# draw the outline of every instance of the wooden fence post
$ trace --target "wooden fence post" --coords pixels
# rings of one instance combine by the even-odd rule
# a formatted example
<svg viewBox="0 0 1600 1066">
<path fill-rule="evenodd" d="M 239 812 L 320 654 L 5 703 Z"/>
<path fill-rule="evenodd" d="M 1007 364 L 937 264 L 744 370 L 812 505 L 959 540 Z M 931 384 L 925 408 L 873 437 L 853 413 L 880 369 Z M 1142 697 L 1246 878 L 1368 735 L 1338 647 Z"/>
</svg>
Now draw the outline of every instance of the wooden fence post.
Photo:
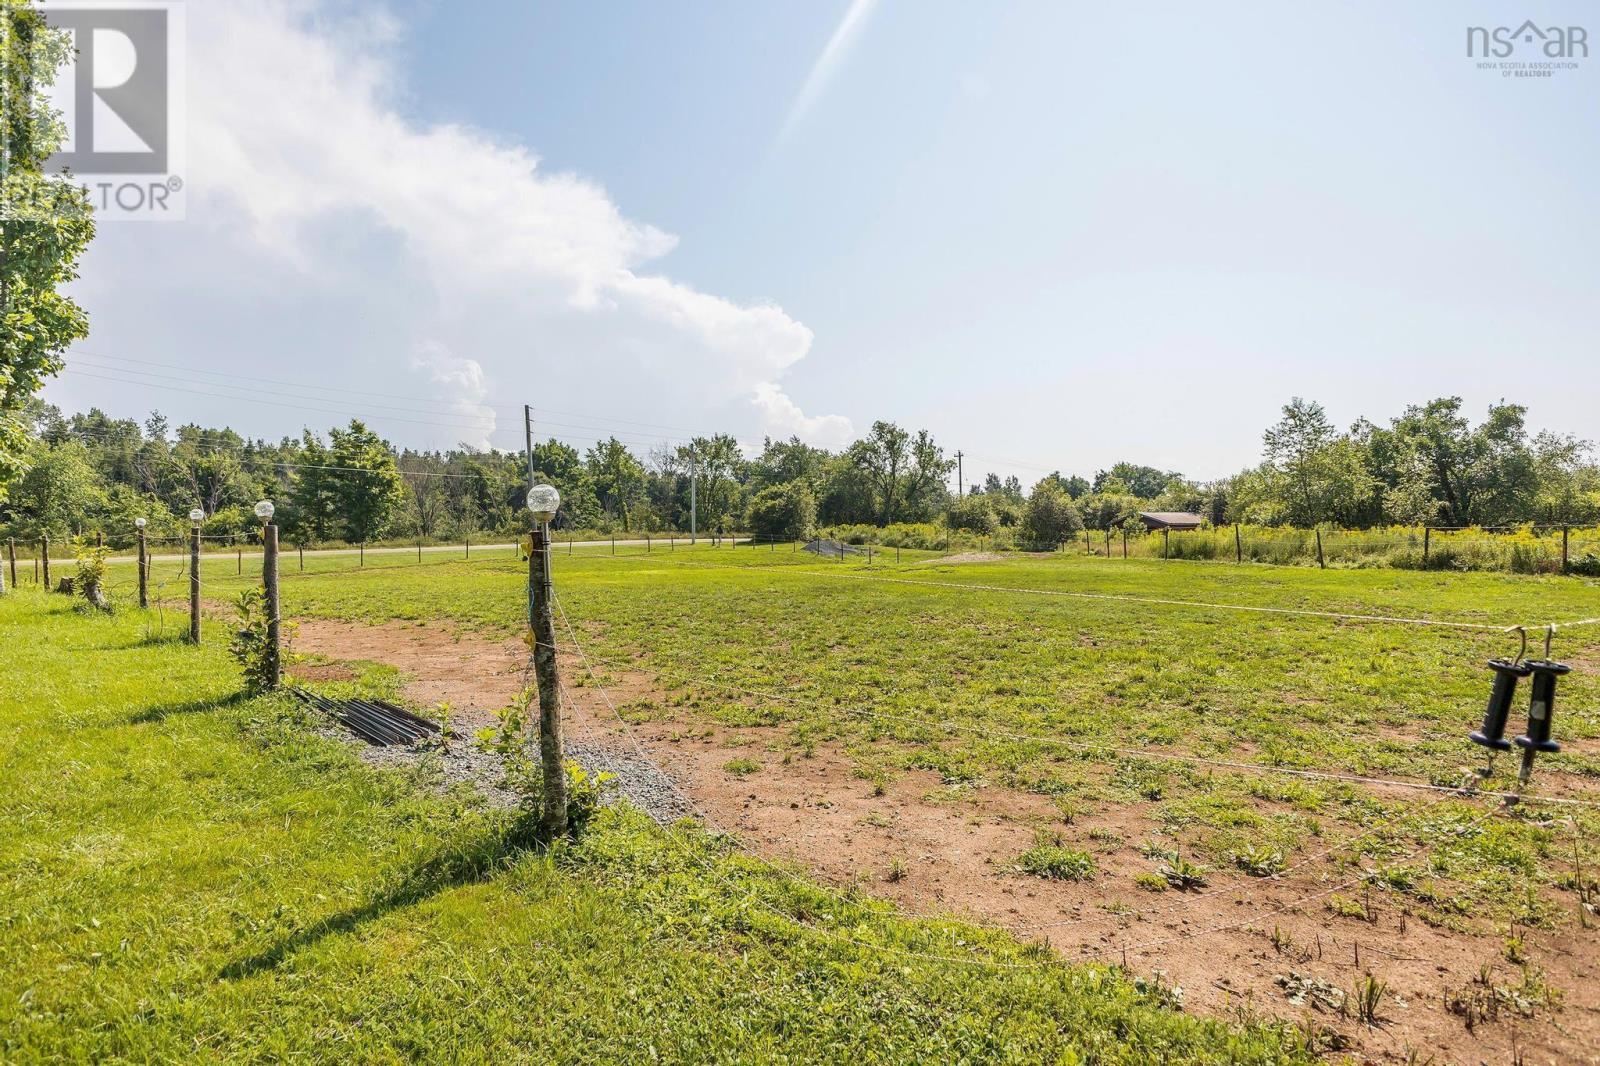
<svg viewBox="0 0 1600 1066">
<path fill-rule="evenodd" d="M 1569 570 L 1569 527 L 1563 525 L 1562 534 L 1562 573 L 1566 574 Z M 13 573 L 13 585 L 15 582 L 15 578 Z"/>
<path fill-rule="evenodd" d="M 269 520 L 263 526 L 263 588 L 267 618 L 266 680 L 269 688 L 277 688 L 281 683 L 282 677 L 280 597 L 279 592 L 279 553 L 278 530 L 277 524 Z"/>
<path fill-rule="evenodd" d="M 554 644 L 554 631 L 551 610 L 551 576 L 548 554 L 548 525 L 535 521 L 530 540 L 529 567 L 529 619 L 539 703 L 539 741 L 544 793 L 539 830 L 546 840 L 553 840 L 565 834 L 568 827 L 568 799 L 559 693 L 559 679 Z"/>
<path fill-rule="evenodd" d="M 40 539 L 41 553 L 40 558 L 41 562 L 43 587 L 48 591 L 50 587 L 49 552 L 49 539 L 47 534 L 42 534 Z"/>
<path fill-rule="evenodd" d="M 1320 528 L 1315 530 L 1317 557 L 1319 568 L 1326 569 Z"/>
<path fill-rule="evenodd" d="M 1128 557 L 1128 534 L 1125 524 L 1121 531 L 1122 551 L 1122 556 L 1125 561 Z"/>
<path fill-rule="evenodd" d="M 470 534 L 464 535 L 465 551 L 465 558 L 470 560 Z"/>
<path fill-rule="evenodd" d="M 15 588 L 17 584 L 16 553 L 14 538 L 8 538 L 8 553 L 12 587 Z"/>
<path fill-rule="evenodd" d="M 190 642 L 197 645 L 201 643 L 201 628 L 200 605 L 201 583 L 200 569 L 201 563 L 201 539 L 200 524 L 195 522 L 191 531 L 190 544 L 190 617 L 189 638 Z"/>
<path fill-rule="evenodd" d="M 423 547 L 422 538 L 419 537 L 417 544 L 417 556 L 419 564 L 423 561 Z"/>
<path fill-rule="evenodd" d="M 364 568 L 364 540 L 358 543 L 358 550 L 359 556 L 358 565 Z"/>
<path fill-rule="evenodd" d="M 1235 522 L 1234 527 L 1236 546 L 1236 563 L 1242 564 L 1242 537 L 1239 523 Z"/>
<path fill-rule="evenodd" d="M 146 534 L 142 525 L 137 531 L 138 602 L 140 609 L 148 609 L 147 583 L 148 577 L 148 559 Z"/>
<path fill-rule="evenodd" d="M 242 575 L 242 548 L 236 545 L 236 553 L 237 559 L 236 574 Z"/>
<path fill-rule="evenodd" d="M 1422 567 L 1425 571 L 1428 567 L 1430 554 L 1431 527 L 1425 525 L 1424 530 L 1424 540 L 1422 560 Z"/>
<path fill-rule="evenodd" d="M 1163 527 L 1164 540 L 1163 559 L 1165 560 L 1170 558 L 1170 527 Z"/>
</svg>

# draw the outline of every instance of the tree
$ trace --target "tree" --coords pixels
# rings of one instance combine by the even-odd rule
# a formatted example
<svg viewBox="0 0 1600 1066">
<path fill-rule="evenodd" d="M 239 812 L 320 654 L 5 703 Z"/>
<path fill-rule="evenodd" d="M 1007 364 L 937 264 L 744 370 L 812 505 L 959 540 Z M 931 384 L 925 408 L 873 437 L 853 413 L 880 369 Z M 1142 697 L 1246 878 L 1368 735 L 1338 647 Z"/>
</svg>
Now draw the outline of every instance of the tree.
<svg viewBox="0 0 1600 1066">
<path fill-rule="evenodd" d="M 956 465 L 955 459 L 946 459 L 928 431 L 920 429 L 910 443 L 911 464 L 903 491 L 906 518 L 915 521 L 929 520 L 942 510 L 949 498 L 948 480 Z"/>
<path fill-rule="evenodd" d="M 27 463 L 28 471 L 19 481 L 9 502 L 10 510 L 24 518 L 19 531 L 30 539 L 44 532 L 58 539 L 82 531 L 106 506 L 106 497 L 86 449 L 79 442 L 69 441 L 52 447 L 37 443 Z"/>
<path fill-rule="evenodd" d="M 289 499 L 290 509 L 284 520 L 287 527 L 302 537 L 308 537 L 314 541 L 326 540 L 339 527 L 338 512 L 339 504 L 337 484 L 342 472 L 331 470 L 331 456 L 319 438 L 308 430 L 304 432 L 301 451 L 291 486 Z"/>
<path fill-rule="evenodd" d="M 645 496 L 645 470 L 639 460 L 615 437 L 591 446 L 585 460 L 587 476 L 607 517 L 620 515 L 624 531 L 632 531 L 632 510 Z"/>
<path fill-rule="evenodd" d="M 417 534 L 422 537 L 432 537 L 439 533 L 448 517 L 445 461 L 439 455 L 407 451 L 401 456 L 401 474 L 405 487 L 408 510 Z"/>
<path fill-rule="evenodd" d="M 796 480 L 762 489 L 753 496 L 747 509 L 746 520 L 749 531 L 763 537 L 784 540 L 808 540 L 815 532 L 817 511 L 816 502 L 811 490 L 803 481 Z"/>
<path fill-rule="evenodd" d="M 330 432 L 329 465 L 337 468 L 332 493 L 346 541 L 363 542 L 381 537 L 394 513 L 403 503 L 403 482 L 390 446 L 361 422 L 353 419 L 345 430 L 334 428 Z"/>
<path fill-rule="evenodd" d="M 878 514 L 878 524 L 887 525 L 892 522 L 901 488 L 901 479 L 909 461 L 910 434 L 891 422 L 875 421 L 868 436 L 853 443 L 848 450 L 850 458 L 872 489 Z"/>
<path fill-rule="evenodd" d="M 1538 486 L 1538 462 L 1528 442 L 1525 424 L 1526 408 L 1516 404 L 1491 405 L 1485 422 L 1475 429 L 1460 412 L 1462 401 L 1458 396 L 1408 408 L 1392 425 L 1404 457 L 1403 465 L 1413 485 L 1430 484 L 1435 498 L 1441 501 L 1444 521 L 1452 525 L 1494 524 L 1524 520 L 1533 508 Z"/>
<path fill-rule="evenodd" d="M 1082 519 L 1073 502 L 1067 494 L 1053 483 L 1040 483 L 1030 496 L 1023 519 L 1022 536 L 1033 545 L 1059 544 L 1084 528 Z"/>
<path fill-rule="evenodd" d="M 1151 499 L 1160 494 L 1172 479 L 1181 479 L 1181 474 L 1174 472 L 1162 472 L 1158 468 L 1123 462 L 1118 462 L 1108 471 L 1097 471 L 1093 481 L 1092 492 L 1112 491 L 1108 486 L 1112 480 L 1122 483 L 1125 491 L 1142 499 Z"/>
<path fill-rule="evenodd" d="M 88 334 L 87 318 L 82 309 L 59 290 L 77 277 L 77 261 L 95 233 L 86 193 L 65 177 L 46 177 L 43 165 L 62 142 L 65 130 L 43 93 L 70 56 L 69 36 L 48 28 L 41 13 L 24 0 L 0 0 L 0 161 L 0 308 L 0 500 L 11 481 L 26 467 L 27 424 L 23 412 L 46 378 L 60 371 L 67 346 Z"/>
<path fill-rule="evenodd" d="M 738 479 L 743 472 L 744 463 L 737 441 L 730 435 L 720 434 L 709 438 L 695 437 L 688 446 L 679 449 L 679 460 L 689 465 L 696 482 L 696 500 L 700 529 L 725 529 L 728 517 L 737 509 Z"/>
<path fill-rule="evenodd" d="M 1367 469 L 1365 453 L 1358 443 L 1336 432 L 1321 405 L 1296 398 L 1282 409 L 1282 419 L 1263 434 L 1266 462 L 1263 468 L 1283 505 L 1283 518 L 1297 526 L 1312 526 L 1325 522 L 1351 524 L 1358 520 L 1363 504 L 1372 497 L 1378 484 Z"/>
</svg>

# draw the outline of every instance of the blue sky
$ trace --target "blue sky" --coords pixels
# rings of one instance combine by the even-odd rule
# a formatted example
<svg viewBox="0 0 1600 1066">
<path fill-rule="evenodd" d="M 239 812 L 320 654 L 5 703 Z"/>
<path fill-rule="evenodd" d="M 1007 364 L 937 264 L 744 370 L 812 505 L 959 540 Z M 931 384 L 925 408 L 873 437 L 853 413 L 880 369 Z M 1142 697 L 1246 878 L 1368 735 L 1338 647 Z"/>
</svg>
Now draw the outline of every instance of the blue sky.
<svg viewBox="0 0 1600 1066">
<path fill-rule="evenodd" d="M 749 441 L 791 430 L 832 445 L 882 417 L 931 430 L 975 472 L 1094 471 L 1124 458 L 1211 478 L 1256 461 L 1261 431 L 1293 395 L 1321 400 L 1339 422 L 1388 416 L 1438 395 L 1462 395 L 1475 413 L 1502 397 L 1528 403 L 1533 424 L 1594 437 L 1600 382 L 1596 180 L 1600 56 L 1547 80 L 1505 79 L 1464 56 L 1466 26 L 1541 22 L 1600 26 L 1584 4 L 985 4 L 900 0 L 787 3 L 239 3 L 191 11 L 191 220 L 177 225 L 105 225 L 79 290 L 94 319 L 91 360 L 135 359 L 346 388 L 427 397 L 462 417 L 503 407 L 483 434 L 366 414 L 397 443 L 517 442 L 509 405 L 529 400 L 589 430 L 649 421 L 663 437 L 725 429 Z M 46 392 L 54 402 L 238 425 L 271 437 L 333 419 L 241 398 L 175 393 L 69 374 Z M 533 184 L 447 161 L 463 128 L 468 159 L 521 148 L 539 161 Z M 460 180 L 490 200 L 428 211 L 429 187 Z M 494 219 L 502 202 L 525 238 L 506 242 Z M 492 270 L 471 261 L 474 240 L 491 247 Z M 402 152 L 383 140 L 397 125 L 410 136 Z"/>
</svg>

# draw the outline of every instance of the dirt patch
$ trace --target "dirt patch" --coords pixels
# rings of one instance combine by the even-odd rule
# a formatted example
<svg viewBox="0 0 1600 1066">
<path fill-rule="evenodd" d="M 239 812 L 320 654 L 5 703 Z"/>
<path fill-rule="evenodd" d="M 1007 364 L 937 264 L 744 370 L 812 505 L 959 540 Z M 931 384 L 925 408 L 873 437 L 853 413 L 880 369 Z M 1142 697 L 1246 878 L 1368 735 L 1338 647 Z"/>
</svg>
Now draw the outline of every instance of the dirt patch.
<svg viewBox="0 0 1600 1066">
<path fill-rule="evenodd" d="M 669 716 L 622 728 L 613 711 L 648 702 L 657 710 L 671 705 L 649 673 L 606 669 L 604 689 L 588 683 L 583 662 L 566 652 L 560 660 L 569 695 L 567 726 L 574 752 L 639 777 L 652 762 L 715 824 L 765 858 L 799 864 L 821 881 L 839 887 L 859 884 L 915 913 L 953 914 L 1047 942 L 1066 958 L 1099 959 L 1178 984 L 1190 1008 L 1223 1017 L 1285 1017 L 1331 1031 L 1368 1059 L 1406 1062 L 1413 1049 L 1440 1062 L 1510 1061 L 1515 1047 L 1527 1061 L 1600 1062 L 1600 957 L 1591 931 L 1526 932 L 1527 956 L 1565 996 L 1560 1012 L 1527 1019 L 1501 1004 L 1494 1018 L 1474 1017 L 1470 1030 L 1460 1012 L 1523 980 L 1503 954 L 1503 939 L 1437 929 L 1375 897 L 1364 916 L 1341 916 L 1328 907 L 1332 892 L 1361 901 L 1360 887 L 1340 888 L 1353 874 L 1316 861 L 1283 877 L 1262 879 L 1216 870 L 1201 892 L 1149 891 L 1133 879 L 1156 868 L 1137 848 L 1158 828 L 1147 807 L 1104 805 L 1068 826 L 1047 798 L 1000 788 L 945 785 L 933 772 L 910 772 L 875 784 L 839 746 L 819 745 L 806 754 L 780 728 L 729 728 L 675 707 Z M 309 620 L 301 624 L 296 649 L 326 657 L 387 662 L 407 675 L 406 697 L 419 706 L 448 701 L 463 735 L 485 724 L 523 688 L 526 652 L 522 643 L 455 633 L 440 625 L 365 625 Z M 1094 858 L 1095 872 L 1084 882 L 1048 880 L 1022 873 L 1015 864 L 1041 828 Z M 1369 974 L 1388 986 L 1374 1027 L 1329 1008 L 1326 990 L 1352 992 Z M 1315 853 L 1355 829 L 1331 825 L 1328 840 L 1307 845 Z M 1289 996 L 1308 987 L 1324 990 L 1297 1004 Z"/>
<path fill-rule="evenodd" d="M 991 552 L 976 551 L 956 554 L 925 561 L 919 565 L 968 564 L 1000 561 L 1004 559 L 1002 555 Z"/>
</svg>

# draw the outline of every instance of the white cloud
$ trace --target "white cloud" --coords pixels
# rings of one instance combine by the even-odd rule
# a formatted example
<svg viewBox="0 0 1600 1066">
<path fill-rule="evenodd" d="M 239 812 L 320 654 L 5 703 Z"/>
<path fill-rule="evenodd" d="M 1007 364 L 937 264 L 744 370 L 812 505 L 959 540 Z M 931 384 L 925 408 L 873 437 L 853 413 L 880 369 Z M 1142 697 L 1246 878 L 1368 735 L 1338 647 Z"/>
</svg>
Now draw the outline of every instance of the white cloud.
<svg viewBox="0 0 1600 1066">
<path fill-rule="evenodd" d="M 481 449 L 489 449 L 497 421 L 495 411 L 485 404 L 488 388 L 483 368 L 476 360 L 454 356 L 440 344 L 430 342 L 423 345 L 412 360 L 412 369 L 425 372 L 430 382 L 441 394 L 451 416 L 460 416 L 462 425 L 479 425 L 483 428 L 480 437 L 464 442 Z"/>
<path fill-rule="evenodd" d="M 771 435 L 780 439 L 794 435 L 813 445 L 833 449 L 840 448 L 849 443 L 853 436 L 853 427 L 849 419 L 836 415 L 806 416 L 795 402 L 773 384 L 761 384 L 756 389 L 755 402 L 762 410 Z"/>
<path fill-rule="evenodd" d="M 190 6 L 190 225 L 206 228 L 208 242 L 309 288 L 360 289 L 359 300 L 379 309 L 367 362 L 399 369 L 378 346 L 402 335 L 416 370 L 457 393 L 461 414 L 482 417 L 485 397 L 517 398 L 535 389 L 549 406 L 610 411 L 609 392 L 625 382 L 666 405 L 692 396 L 706 410 L 730 403 L 750 403 L 765 432 L 848 436 L 849 421 L 837 416 L 808 417 L 782 392 L 781 376 L 809 353 L 812 332 L 775 305 L 745 306 L 648 272 L 648 264 L 674 248 L 676 237 L 625 217 L 600 185 L 575 175 L 548 171 L 528 148 L 461 125 L 425 124 L 406 118 L 391 102 L 404 86 L 387 53 L 397 28 L 384 12 L 337 20 L 319 0 L 242 0 Z"/>
</svg>

